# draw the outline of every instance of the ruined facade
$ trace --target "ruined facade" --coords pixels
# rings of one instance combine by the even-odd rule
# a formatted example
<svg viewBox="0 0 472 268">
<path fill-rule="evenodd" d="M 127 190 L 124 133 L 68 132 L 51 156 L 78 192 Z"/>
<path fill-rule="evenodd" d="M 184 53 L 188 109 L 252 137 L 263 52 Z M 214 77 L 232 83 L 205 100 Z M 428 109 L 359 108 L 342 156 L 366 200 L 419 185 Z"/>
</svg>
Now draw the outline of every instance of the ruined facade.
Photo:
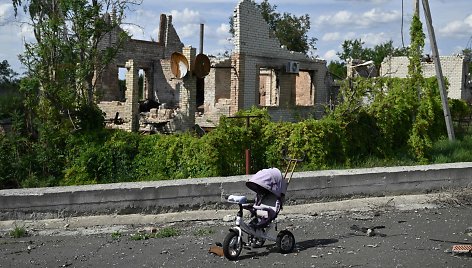
<svg viewBox="0 0 472 268">
<path fill-rule="evenodd" d="M 242 109 L 247 109 L 254 106 L 267 108 L 273 120 L 280 121 L 293 121 L 311 116 L 322 117 L 323 105 L 327 103 L 330 89 L 332 85 L 326 65 L 326 61 L 308 58 L 305 54 L 289 51 L 280 45 L 279 41 L 272 32 L 257 8 L 251 1 L 244 0 L 239 3 L 234 12 L 234 51 L 231 58 L 214 63 L 211 73 L 205 80 L 205 93 L 210 89 L 216 93 L 206 93 L 205 98 L 205 110 L 203 116 L 196 119 L 202 126 L 215 121 L 218 114 L 224 114 L 231 115 Z M 211 85 L 209 89 L 206 85 Z"/>
<path fill-rule="evenodd" d="M 454 99 L 462 99 L 469 102 L 472 102 L 472 79 L 469 68 L 470 59 L 461 55 L 456 56 L 440 56 L 440 60 L 443 73 L 443 76 L 446 77 L 449 84 L 448 91 L 448 97 Z M 409 59 L 406 57 L 392 57 L 384 59 L 380 71 L 381 76 L 405 78 L 408 76 L 408 71 Z M 431 77 L 436 76 L 435 65 L 431 58 L 425 57 L 422 63 L 423 73 L 424 77 Z"/>
<path fill-rule="evenodd" d="M 169 131 L 191 128 L 194 124 L 195 102 L 195 91 L 196 83 L 195 77 L 189 76 L 182 79 L 177 79 L 172 75 L 171 68 L 170 55 L 175 52 L 181 53 L 188 58 L 195 58 L 195 49 L 190 47 L 184 47 L 173 26 L 171 16 L 161 15 L 159 36 L 157 42 L 130 39 L 126 41 L 114 60 L 97 79 L 98 97 L 98 105 L 106 115 L 106 119 L 110 127 L 132 131 L 145 130 L 157 125 L 162 125 Z M 160 103 L 159 108 L 151 109 L 145 116 L 139 113 L 139 102 L 143 99 L 151 99 Z M 114 32 L 105 38 L 101 44 L 104 48 L 116 44 L 121 29 L 117 28 Z M 120 92 L 119 81 L 119 73 L 121 67 L 126 74 L 126 92 Z M 143 81 L 143 87 L 138 89 L 138 79 L 141 74 Z"/>
<path fill-rule="evenodd" d="M 196 52 L 194 48 L 183 46 L 172 24 L 172 17 L 162 14 L 158 42 L 135 40 L 128 40 L 114 62 L 110 65 L 99 79 L 99 105 L 106 114 L 111 126 L 133 131 L 146 129 L 151 126 L 164 125 L 170 131 L 189 130 L 196 123 L 203 127 L 215 127 L 222 115 L 230 116 L 242 109 L 248 109 L 254 106 L 266 108 L 274 121 L 293 121 L 308 117 L 322 117 L 324 106 L 327 102 L 332 83 L 324 60 L 312 59 L 301 53 L 292 52 L 283 47 L 271 31 L 256 6 L 251 1 L 241 0 L 234 12 L 234 50 L 231 57 L 220 59 L 212 58 L 210 73 L 204 78 L 198 78 L 192 73 Z M 170 57 L 173 52 L 179 52 L 188 59 L 190 71 L 184 78 L 178 79 L 172 74 Z M 153 99 L 162 104 L 157 108 L 145 113 L 136 112 L 139 99 Z M 118 68 L 126 66 L 126 93 L 120 92 L 118 84 Z M 144 76 L 143 89 L 138 89 L 137 82 L 139 71 Z M 112 35 L 104 41 L 104 46 L 111 45 L 117 38 Z M 117 119 L 121 119 L 122 125 L 117 125 Z M 137 94 L 137 89 L 143 92 Z"/>
</svg>

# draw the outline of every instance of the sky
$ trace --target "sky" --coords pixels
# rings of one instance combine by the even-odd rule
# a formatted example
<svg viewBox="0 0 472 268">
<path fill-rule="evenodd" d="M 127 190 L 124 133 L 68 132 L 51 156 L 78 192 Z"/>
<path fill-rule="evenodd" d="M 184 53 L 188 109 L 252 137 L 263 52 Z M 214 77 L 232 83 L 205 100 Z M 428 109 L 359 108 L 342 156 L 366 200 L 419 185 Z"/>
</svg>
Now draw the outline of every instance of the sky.
<svg viewBox="0 0 472 268">
<path fill-rule="evenodd" d="M 277 12 L 282 13 L 286 12 L 299 16 L 308 14 L 311 22 L 309 37 L 318 38 L 316 55 L 320 58 L 329 61 L 338 59 L 336 53 L 342 51 L 341 44 L 348 39 L 360 39 L 365 42 L 365 47 L 372 47 L 378 44 L 393 40 L 395 47 L 409 46 L 409 29 L 413 10 L 413 0 L 269 0 L 271 4 L 277 6 Z M 145 40 L 157 40 L 160 14 L 168 14 L 173 16 L 173 23 L 184 45 L 199 48 L 199 31 L 201 23 L 205 24 L 204 53 L 210 55 L 216 55 L 232 50 L 233 46 L 229 39 L 229 18 L 240 0 L 143 0 L 141 5 L 131 6 L 127 12 L 123 27 L 136 39 Z M 430 7 L 440 55 L 454 55 L 472 46 L 472 0 L 430 0 Z M 33 41 L 31 30 L 25 22 L 25 16 L 15 19 L 11 0 L 0 0 L 0 61 L 7 60 L 15 71 L 21 74 L 24 70 L 17 57 L 24 49 L 24 43 Z M 426 40 L 425 54 L 430 54 L 429 41 L 425 21 L 422 15 Z M 425 13 L 420 5 L 421 14 Z"/>
</svg>

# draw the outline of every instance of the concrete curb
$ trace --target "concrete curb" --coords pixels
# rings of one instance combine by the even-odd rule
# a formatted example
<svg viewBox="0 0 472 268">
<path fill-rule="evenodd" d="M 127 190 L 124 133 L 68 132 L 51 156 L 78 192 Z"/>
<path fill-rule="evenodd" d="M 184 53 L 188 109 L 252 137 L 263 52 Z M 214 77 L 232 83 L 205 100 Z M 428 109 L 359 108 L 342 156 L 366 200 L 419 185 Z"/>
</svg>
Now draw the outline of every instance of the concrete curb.
<svg viewBox="0 0 472 268">
<path fill-rule="evenodd" d="M 250 196 L 255 195 L 244 185 L 250 176 L 223 177 L 165 181 L 111 184 L 64 187 L 5 190 L 0 190 L 0 220 L 62 218 L 72 216 L 82 216 L 108 214 L 125 214 L 142 213 L 155 214 L 205 208 L 225 208 L 225 198 L 230 194 L 242 194 Z M 418 166 L 319 171 L 294 173 L 286 198 L 289 203 L 309 202 L 314 200 L 343 198 L 351 196 L 376 196 L 400 194 L 411 194 L 428 192 L 444 188 L 472 187 L 472 162 Z"/>
<path fill-rule="evenodd" d="M 54 233 L 60 233 L 64 235 L 81 235 L 97 233 L 111 233 L 118 230 L 134 229 L 149 225 L 199 221 L 224 222 L 224 218 L 228 216 L 235 216 L 237 212 L 234 205 L 232 209 L 220 210 L 210 210 L 188 211 L 169 213 L 150 215 L 151 214 L 104 215 L 77 217 L 70 217 L 58 219 L 30 220 L 14 220 L 0 221 L 0 232 L 9 232 L 17 226 L 25 227 L 28 230 L 36 230 L 41 235 L 48 235 Z M 443 199 L 451 198 L 447 193 L 437 193 L 435 194 L 394 196 L 353 199 L 338 201 L 286 206 L 282 211 L 278 218 L 282 220 L 285 218 L 312 217 L 325 214 L 331 215 L 335 215 L 346 212 L 359 212 L 397 210 L 413 210 L 432 209 L 438 206 L 433 202 Z M 234 218 L 230 218 L 229 224 L 233 223 Z"/>
</svg>

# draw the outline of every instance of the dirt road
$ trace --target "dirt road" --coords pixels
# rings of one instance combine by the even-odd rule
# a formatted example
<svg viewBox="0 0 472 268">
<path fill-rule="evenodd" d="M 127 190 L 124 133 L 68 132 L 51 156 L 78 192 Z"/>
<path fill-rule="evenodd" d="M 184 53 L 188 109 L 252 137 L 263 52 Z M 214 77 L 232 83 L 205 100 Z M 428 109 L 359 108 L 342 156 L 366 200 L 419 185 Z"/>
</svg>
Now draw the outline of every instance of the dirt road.
<svg viewBox="0 0 472 268">
<path fill-rule="evenodd" d="M 327 209 L 321 212 L 314 212 L 306 205 L 306 213 L 296 214 L 284 213 L 291 208 L 287 206 L 279 218 L 278 229 L 287 228 L 294 233 L 297 242 L 295 253 L 280 254 L 272 241 L 258 249 L 244 249 L 238 261 L 233 262 L 208 252 L 210 247 L 223 240 L 233 222 L 226 222 L 222 219 L 198 220 L 188 220 L 141 224 L 111 224 L 107 226 L 87 226 L 72 228 L 67 224 L 58 229 L 52 229 L 18 225 L 25 223 L 17 222 L 17 230 L 22 228 L 28 231 L 28 236 L 17 238 L 10 237 L 11 230 L 0 231 L 0 267 L 257 267 L 472 267 L 472 257 L 468 255 L 457 255 L 450 252 L 454 244 L 472 244 L 472 206 L 453 202 L 447 202 L 440 205 L 423 204 L 423 208 L 413 207 L 400 209 L 396 206 L 377 206 L 367 205 L 360 209 L 332 210 Z M 366 236 L 361 227 L 386 226 L 377 230 L 374 236 Z M 171 236 L 160 238 L 151 238 L 156 236 Z M 303 210 L 303 205 L 297 209 Z"/>
</svg>

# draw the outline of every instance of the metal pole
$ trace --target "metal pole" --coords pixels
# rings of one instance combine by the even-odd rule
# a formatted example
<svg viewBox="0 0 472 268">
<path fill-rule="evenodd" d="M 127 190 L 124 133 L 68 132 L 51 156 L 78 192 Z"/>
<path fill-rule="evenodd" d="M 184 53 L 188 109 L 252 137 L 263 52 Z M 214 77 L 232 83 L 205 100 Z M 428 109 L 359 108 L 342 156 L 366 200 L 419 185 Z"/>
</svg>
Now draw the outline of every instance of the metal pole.
<svg viewBox="0 0 472 268">
<path fill-rule="evenodd" d="M 432 20 L 431 13 L 428 0 L 422 0 L 429 36 L 431 45 L 433 61 L 434 61 L 439 87 L 442 103 L 443 109 L 448 135 L 449 140 L 451 141 L 455 139 L 453 126 L 449 108 L 446 89 L 440 61 L 438 49 L 435 36 L 434 29 L 432 24 Z"/>
<path fill-rule="evenodd" d="M 203 54 L 203 50 L 204 36 L 204 24 L 200 24 L 200 54 Z"/>
</svg>

